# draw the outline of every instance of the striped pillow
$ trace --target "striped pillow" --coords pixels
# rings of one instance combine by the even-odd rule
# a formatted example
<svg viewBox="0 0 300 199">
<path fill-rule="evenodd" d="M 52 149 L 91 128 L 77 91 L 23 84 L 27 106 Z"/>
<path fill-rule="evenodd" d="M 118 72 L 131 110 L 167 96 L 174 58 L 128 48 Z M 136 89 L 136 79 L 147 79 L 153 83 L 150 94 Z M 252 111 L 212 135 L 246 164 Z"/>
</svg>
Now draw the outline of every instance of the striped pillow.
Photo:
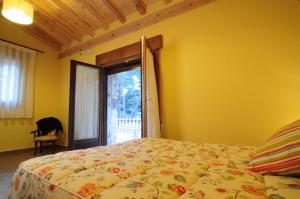
<svg viewBox="0 0 300 199">
<path fill-rule="evenodd" d="M 249 170 L 259 173 L 263 174 L 286 175 L 293 175 L 300 176 L 300 119 L 282 128 L 270 138 L 265 143 L 250 160 L 250 165 Z"/>
</svg>

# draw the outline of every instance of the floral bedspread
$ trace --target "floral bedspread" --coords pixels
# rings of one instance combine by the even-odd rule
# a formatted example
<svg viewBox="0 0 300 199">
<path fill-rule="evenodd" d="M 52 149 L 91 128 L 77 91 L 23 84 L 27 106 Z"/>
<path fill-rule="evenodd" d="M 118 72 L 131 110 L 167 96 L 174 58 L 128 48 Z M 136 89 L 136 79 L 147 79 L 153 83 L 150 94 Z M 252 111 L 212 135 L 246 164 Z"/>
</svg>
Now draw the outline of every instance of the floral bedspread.
<svg viewBox="0 0 300 199">
<path fill-rule="evenodd" d="M 75 199 L 82 198 L 105 199 L 136 199 L 140 198 L 147 199 L 169 199 L 173 198 L 188 199 L 261 199 L 265 198 L 276 199 L 300 199 L 300 179 L 284 177 L 264 176 L 251 172 L 247 170 L 248 159 L 254 152 L 254 147 L 242 147 L 213 144 L 197 144 L 192 142 L 163 139 L 143 139 L 130 141 L 122 144 L 91 148 L 84 150 L 69 151 L 32 159 L 21 163 L 15 174 L 11 187 L 10 199 Z"/>
</svg>

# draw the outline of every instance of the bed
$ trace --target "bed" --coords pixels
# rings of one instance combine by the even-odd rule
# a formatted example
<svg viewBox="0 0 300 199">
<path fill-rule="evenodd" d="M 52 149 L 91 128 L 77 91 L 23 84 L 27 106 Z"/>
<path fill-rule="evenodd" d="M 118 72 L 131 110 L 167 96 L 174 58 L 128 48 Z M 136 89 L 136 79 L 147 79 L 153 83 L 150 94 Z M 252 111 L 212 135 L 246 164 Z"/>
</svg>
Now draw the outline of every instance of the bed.
<svg viewBox="0 0 300 199">
<path fill-rule="evenodd" d="M 82 198 L 105 199 L 129 199 L 148 198 L 157 199 L 161 198 L 200 199 L 261 199 L 265 198 L 280 199 L 300 199 L 300 179 L 296 178 L 262 175 L 247 170 L 248 160 L 255 150 L 253 147 L 243 147 L 214 144 L 198 144 L 186 141 L 178 141 L 166 139 L 151 139 L 147 138 L 110 146 L 98 147 L 81 150 L 69 151 L 31 159 L 20 164 L 14 176 L 9 197 L 11 199 L 75 199 Z"/>
</svg>

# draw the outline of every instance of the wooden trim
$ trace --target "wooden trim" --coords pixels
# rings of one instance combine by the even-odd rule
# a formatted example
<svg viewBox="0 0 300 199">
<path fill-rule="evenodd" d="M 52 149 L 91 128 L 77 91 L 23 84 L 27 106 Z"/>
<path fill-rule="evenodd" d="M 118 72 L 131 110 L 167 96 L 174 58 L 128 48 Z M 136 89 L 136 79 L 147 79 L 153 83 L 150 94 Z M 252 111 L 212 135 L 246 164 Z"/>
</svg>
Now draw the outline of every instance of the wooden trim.
<svg viewBox="0 0 300 199">
<path fill-rule="evenodd" d="M 177 3 L 159 11 L 153 13 L 135 21 L 124 25 L 112 31 L 105 33 L 87 41 L 73 47 L 69 49 L 62 51 L 58 54 L 58 58 L 60 59 L 82 51 L 103 43 L 107 42 L 120 37 L 126 35 L 130 33 L 152 25 L 156 23 L 170 18 L 186 12 L 197 8 L 211 2 L 213 2 L 216 0 L 184 0 L 184 1 Z"/>
<path fill-rule="evenodd" d="M 36 51 L 37 52 L 42 53 L 42 54 L 46 52 L 33 48 L 23 45 L 13 42 L 3 39 L 0 38 L 0 41 L 8 42 L 9 43 L 22 47 L 32 50 Z"/>
<path fill-rule="evenodd" d="M 127 71 L 132 70 L 136 68 L 138 68 L 142 65 L 141 64 L 140 58 L 126 62 L 119 63 L 108 66 L 103 69 L 106 70 L 106 75 L 109 75 L 118 73 Z"/>
<path fill-rule="evenodd" d="M 102 1 L 105 5 L 113 14 L 121 23 L 125 23 L 126 22 L 126 18 L 125 17 L 117 7 L 111 0 L 102 0 Z"/>
<path fill-rule="evenodd" d="M 99 67 L 103 68 L 110 67 L 112 65 L 116 65 L 122 63 L 126 63 L 131 61 L 136 60 L 141 58 L 140 54 L 139 54 L 129 57 L 119 59 L 115 59 L 115 60 L 105 64 L 103 64 Z"/>
<path fill-rule="evenodd" d="M 132 0 L 132 1 L 135 5 L 137 10 L 138 10 L 141 15 L 147 14 L 146 13 L 146 5 L 144 1 L 145 0 Z"/>
<path fill-rule="evenodd" d="M 132 44 L 110 51 L 96 56 L 96 65 L 103 67 L 126 61 L 132 60 L 140 58 L 140 42 L 137 42 Z M 163 46 L 163 40 L 162 35 L 158 35 L 147 39 L 147 43 L 148 43 L 151 50 L 154 51 L 161 49 Z"/>
</svg>

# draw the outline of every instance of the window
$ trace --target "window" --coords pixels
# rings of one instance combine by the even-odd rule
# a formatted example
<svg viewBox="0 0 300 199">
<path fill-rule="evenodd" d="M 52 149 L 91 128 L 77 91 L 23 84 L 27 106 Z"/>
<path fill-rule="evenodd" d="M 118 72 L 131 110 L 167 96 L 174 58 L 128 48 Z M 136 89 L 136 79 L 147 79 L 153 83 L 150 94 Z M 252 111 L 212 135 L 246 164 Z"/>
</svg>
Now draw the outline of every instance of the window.
<svg viewBox="0 0 300 199">
<path fill-rule="evenodd" d="M 9 42 L 0 41 L 0 118 L 32 118 L 33 114 L 33 81 L 36 55 L 35 51 L 22 47 L 8 43 Z"/>
<path fill-rule="evenodd" d="M 18 67 L 16 67 L 16 63 L 12 63 L 11 67 L 7 64 L 3 64 L 2 69 L 1 80 L 0 78 L 1 84 L 1 93 L 0 102 L 3 103 L 11 103 L 16 104 L 17 102 L 17 96 L 14 91 L 16 91 L 18 86 L 20 86 L 20 84 L 18 84 L 18 80 L 20 79 L 20 71 Z"/>
</svg>

